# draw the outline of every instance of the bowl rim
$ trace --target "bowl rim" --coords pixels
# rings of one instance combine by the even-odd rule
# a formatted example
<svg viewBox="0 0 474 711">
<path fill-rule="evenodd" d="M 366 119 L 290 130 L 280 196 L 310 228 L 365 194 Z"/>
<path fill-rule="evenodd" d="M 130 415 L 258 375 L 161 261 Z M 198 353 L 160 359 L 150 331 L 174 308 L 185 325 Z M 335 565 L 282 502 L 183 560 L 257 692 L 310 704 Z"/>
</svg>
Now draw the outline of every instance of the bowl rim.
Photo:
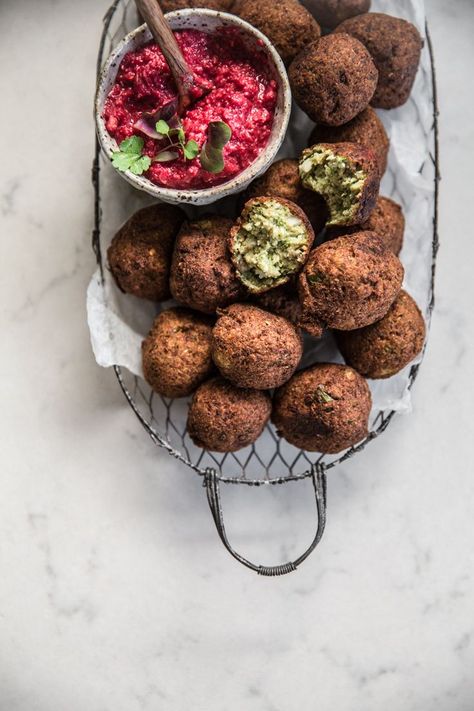
<svg viewBox="0 0 474 711">
<path fill-rule="evenodd" d="M 177 20 L 198 16 L 220 19 L 247 32 L 262 43 L 274 66 L 275 72 L 279 80 L 279 90 L 282 94 L 282 122 L 279 132 L 274 138 L 269 140 L 256 159 L 243 171 L 224 183 L 201 189 L 180 189 L 163 187 L 142 176 L 134 175 L 131 171 L 117 172 L 132 185 L 154 197 L 165 201 L 181 203 L 202 204 L 213 202 L 244 189 L 256 178 L 264 172 L 275 158 L 285 138 L 290 119 L 292 106 L 292 95 L 286 68 L 276 48 L 262 32 L 238 16 L 229 13 L 203 8 L 189 8 L 166 13 L 166 19 Z M 111 73 L 115 70 L 117 59 L 136 37 L 142 34 L 146 36 L 149 32 L 146 22 L 130 32 L 121 40 L 110 54 L 100 72 L 94 100 L 94 111 L 97 136 L 102 150 L 111 162 L 112 153 L 119 147 L 116 141 L 107 131 L 102 113 L 106 97 L 105 89 Z"/>
</svg>

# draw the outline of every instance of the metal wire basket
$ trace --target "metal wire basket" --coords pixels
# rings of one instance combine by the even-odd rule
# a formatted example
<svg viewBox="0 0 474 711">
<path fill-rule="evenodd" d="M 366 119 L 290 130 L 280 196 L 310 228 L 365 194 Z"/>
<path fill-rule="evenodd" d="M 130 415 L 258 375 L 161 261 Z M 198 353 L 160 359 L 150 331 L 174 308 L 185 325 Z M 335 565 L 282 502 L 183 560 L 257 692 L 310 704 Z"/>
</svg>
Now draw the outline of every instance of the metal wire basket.
<svg viewBox="0 0 474 711">
<path fill-rule="evenodd" d="M 186 431 L 187 402 L 182 400 L 169 400 L 154 393 L 143 380 L 116 365 L 114 369 L 119 384 L 128 403 L 154 443 L 185 464 L 202 477 L 211 511 L 219 536 L 231 555 L 244 565 L 262 575 L 273 576 L 285 574 L 294 570 L 307 558 L 321 540 L 326 523 L 326 472 L 360 452 L 373 440 L 385 431 L 395 414 L 393 410 L 373 412 L 368 434 L 364 441 L 337 456 L 321 455 L 315 457 L 290 445 L 278 437 L 272 425 L 268 425 L 262 438 L 254 445 L 236 453 L 220 454 L 204 451 L 194 446 Z M 227 483 L 259 486 L 307 479 L 312 483 L 318 516 L 315 535 L 310 547 L 295 560 L 281 565 L 271 566 L 256 565 L 237 553 L 230 544 L 226 534 L 220 496 L 220 484 Z M 440 179 L 438 165 L 438 113 L 433 50 L 427 26 L 426 33 L 430 64 L 428 77 L 432 91 L 433 109 L 429 140 L 432 147 L 429 161 L 419 169 L 434 182 L 434 199 L 431 253 L 431 275 L 429 299 L 426 315 L 428 327 L 434 304 L 434 288 L 435 266 L 438 244 L 438 192 Z M 138 21 L 132 0 L 115 0 L 104 17 L 104 25 L 100 43 L 97 66 L 97 76 L 106 58 L 123 36 L 137 25 Z M 92 177 L 95 194 L 95 219 L 92 242 L 102 277 L 104 272 L 101 225 L 104 218 L 101 169 L 105 161 L 96 140 Z M 409 389 L 413 384 L 419 371 L 419 362 L 409 372 Z"/>
</svg>

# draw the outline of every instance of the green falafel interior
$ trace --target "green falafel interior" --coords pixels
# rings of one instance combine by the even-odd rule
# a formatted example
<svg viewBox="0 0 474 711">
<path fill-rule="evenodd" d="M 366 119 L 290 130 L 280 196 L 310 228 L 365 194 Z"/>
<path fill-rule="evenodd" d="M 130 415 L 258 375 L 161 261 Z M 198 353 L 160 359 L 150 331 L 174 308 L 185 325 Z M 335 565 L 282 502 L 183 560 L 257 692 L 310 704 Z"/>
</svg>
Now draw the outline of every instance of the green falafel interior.
<svg viewBox="0 0 474 711">
<path fill-rule="evenodd" d="M 350 224 L 358 209 L 361 194 L 367 175 L 354 161 L 336 153 L 327 147 L 316 145 L 304 150 L 299 165 L 300 177 L 304 186 L 322 195 L 326 201 L 330 214 L 330 219 L 327 223 L 328 226 Z"/>
<path fill-rule="evenodd" d="M 239 278 L 250 291 L 258 293 L 283 284 L 304 265 L 312 239 L 306 224 L 289 207 L 279 200 L 265 197 L 261 199 L 256 198 L 246 205 L 242 214 L 238 231 L 234 236 L 232 243 L 233 256 Z"/>
</svg>

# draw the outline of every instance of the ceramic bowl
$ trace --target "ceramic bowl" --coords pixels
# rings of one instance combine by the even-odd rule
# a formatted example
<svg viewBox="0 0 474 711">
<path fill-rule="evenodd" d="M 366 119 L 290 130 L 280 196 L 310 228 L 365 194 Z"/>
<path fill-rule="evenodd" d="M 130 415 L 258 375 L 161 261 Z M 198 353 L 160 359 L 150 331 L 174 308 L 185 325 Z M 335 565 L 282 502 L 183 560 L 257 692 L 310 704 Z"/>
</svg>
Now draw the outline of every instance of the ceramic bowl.
<svg viewBox="0 0 474 711">
<path fill-rule="evenodd" d="M 201 9 L 187 9 L 168 13 L 166 17 L 173 30 L 194 29 L 214 34 L 221 27 L 236 27 L 242 30 L 249 47 L 264 48 L 269 59 L 270 69 L 278 87 L 277 105 L 270 137 L 267 145 L 253 163 L 241 173 L 223 184 L 203 189 L 195 190 L 172 189 L 159 186 L 142 176 L 135 176 L 130 171 L 118 173 L 135 187 L 162 201 L 177 204 L 185 203 L 197 205 L 205 205 L 245 189 L 252 181 L 266 170 L 273 161 L 285 137 L 291 112 L 291 94 L 286 70 L 278 53 L 268 39 L 258 30 L 236 16 L 211 10 Z M 102 115 L 105 101 L 115 81 L 117 73 L 124 55 L 150 41 L 152 37 L 146 25 L 142 25 L 127 35 L 118 45 L 106 62 L 99 78 L 95 103 L 95 117 L 98 137 L 103 151 L 109 159 L 118 148 L 117 143 L 108 133 Z"/>
</svg>

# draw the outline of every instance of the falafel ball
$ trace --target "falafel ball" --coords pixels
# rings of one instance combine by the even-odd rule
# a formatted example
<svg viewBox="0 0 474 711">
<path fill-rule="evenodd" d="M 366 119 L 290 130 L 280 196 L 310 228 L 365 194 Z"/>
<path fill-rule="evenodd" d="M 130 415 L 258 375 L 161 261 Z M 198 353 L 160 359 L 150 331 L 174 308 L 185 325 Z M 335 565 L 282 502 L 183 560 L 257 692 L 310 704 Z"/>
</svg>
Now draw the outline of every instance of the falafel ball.
<svg viewBox="0 0 474 711">
<path fill-rule="evenodd" d="M 324 326 L 341 330 L 351 330 L 369 325 L 381 319 L 387 312 L 400 291 L 404 273 L 403 267 L 397 257 L 387 248 L 382 239 L 372 232 L 360 232 L 353 235 L 344 236 L 325 243 L 313 251 L 299 279 L 299 294 L 302 311 L 300 326 L 311 334 L 319 336 Z"/>
<path fill-rule="evenodd" d="M 383 124 L 374 109 L 369 106 L 351 121 L 341 127 L 331 127 L 320 124 L 315 126 L 310 136 L 308 144 L 310 146 L 319 143 L 331 143 L 349 142 L 368 147 L 375 153 L 381 177 L 386 172 L 389 147 L 389 139 Z"/>
<path fill-rule="evenodd" d="M 150 332 L 142 344 L 142 357 L 144 377 L 154 391 L 166 397 L 175 398 L 184 397 L 190 394 L 212 373 L 213 367 L 211 356 L 212 334 L 213 323 L 211 319 L 182 308 L 173 308 L 161 312 L 155 320 Z"/>
<path fill-rule="evenodd" d="M 219 215 L 210 215 L 194 221 L 184 223 L 175 243 L 170 272 L 170 287 L 173 297 L 181 304 L 209 314 L 215 313 L 217 309 L 243 298 L 244 289 L 236 274 L 228 248 L 228 240 L 233 220 Z"/>
<path fill-rule="evenodd" d="M 325 453 L 338 453 L 361 441 L 368 434 L 368 423 L 372 402 L 369 388 L 364 378 L 352 368 L 337 364 L 318 364 L 295 374 L 292 379 L 275 393 L 272 418 L 279 435 L 284 438 L 291 444 L 303 450 Z"/>
<path fill-rule="evenodd" d="M 301 270 L 309 255 L 315 236 L 311 224 L 302 209 L 290 201 L 280 198 L 263 196 L 249 200 L 245 205 L 241 215 L 231 230 L 229 242 L 231 257 L 239 279 L 252 294 L 261 293 L 285 283 L 295 274 Z"/>
<path fill-rule="evenodd" d="M 328 29 L 332 29 L 341 23 L 346 19 L 369 11 L 372 0 L 305 0 L 304 4 L 306 5 L 321 26 Z"/>
<path fill-rule="evenodd" d="M 398 255 L 402 249 L 404 236 L 405 224 L 405 220 L 401 206 L 390 198 L 379 196 L 374 209 L 370 214 L 368 219 L 360 225 L 351 227 L 331 227 L 326 230 L 326 239 L 333 239 L 337 237 L 361 231 L 370 231 L 374 232 L 383 240 L 386 245 L 394 254 Z"/>
<path fill-rule="evenodd" d="M 349 35 L 334 34 L 323 37 L 307 46 L 293 61 L 289 69 L 289 78 L 295 101 L 300 107 L 314 121 L 333 126 L 339 126 L 348 122 L 367 107 L 371 100 L 377 86 L 378 72 L 368 51 L 360 42 Z"/>
<path fill-rule="evenodd" d="M 418 68 L 423 44 L 422 39 L 416 27 L 408 21 L 382 13 L 368 13 L 345 20 L 333 32 L 348 34 L 360 41 L 368 50 L 378 70 L 379 75 L 377 87 L 371 101 L 373 106 L 385 109 L 391 109 L 403 105 L 409 98 Z"/>
<path fill-rule="evenodd" d="M 203 8 L 226 12 L 231 12 L 235 0 L 158 0 L 164 13 L 191 8 Z"/>
<path fill-rule="evenodd" d="M 322 195 L 326 202 L 330 215 L 327 225 L 356 225 L 366 220 L 375 206 L 380 186 L 380 175 L 375 155 L 369 148 L 353 143 L 322 143 L 313 146 L 302 152 L 299 167 L 301 179 L 304 186 Z"/>
<path fill-rule="evenodd" d="M 166 204 L 157 204 L 139 210 L 127 221 L 114 237 L 107 252 L 110 269 L 120 290 L 140 298 L 158 302 L 164 301 L 170 298 L 169 283 L 169 273 L 174 242 L 177 234 L 187 215 L 178 207 Z"/>
<path fill-rule="evenodd" d="M 320 27 L 308 10 L 297 0 L 258 0 L 243 0 L 235 6 L 239 16 L 261 31 L 272 43 L 279 53 L 284 63 L 288 65 L 305 46 L 319 38 L 321 34 Z"/>
<path fill-rule="evenodd" d="M 426 330 L 425 323 L 421 312 L 413 298 L 402 290 L 385 316 L 379 321 L 364 328 L 353 331 L 336 332 L 337 343 L 346 362 L 366 377 L 373 379 L 389 378 L 397 373 L 417 357 L 421 351 L 425 340 Z"/>
<path fill-rule="evenodd" d="M 297 293 L 297 287 L 293 281 L 289 283 L 266 292 L 260 295 L 256 299 L 256 305 L 265 310 L 285 318 L 293 324 L 297 325 L 301 315 L 301 309 Z"/>
<path fill-rule="evenodd" d="M 248 446 L 257 440 L 269 420 L 271 412 L 271 400 L 268 394 L 258 390 L 239 388 L 220 377 L 215 377 L 200 386 L 194 394 L 188 413 L 187 430 L 194 443 L 205 450 L 220 452 L 234 452 Z"/>
<path fill-rule="evenodd" d="M 234 304 L 221 311 L 212 335 L 212 357 L 222 375 L 239 387 L 262 390 L 278 387 L 288 380 L 297 368 L 303 353 L 302 339 L 298 329 L 286 319 L 249 304 Z"/>
<path fill-rule="evenodd" d="M 306 214 L 316 235 L 324 228 L 328 215 L 325 201 L 318 194 L 304 188 L 300 179 L 298 163 L 298 159 L 281 159 L 272 164 L 266 172 L 252 183 L 244 194 L 244 202 L 255 197 L 269 196 L 286 199 L 298 205 Z"/>
</svg>

